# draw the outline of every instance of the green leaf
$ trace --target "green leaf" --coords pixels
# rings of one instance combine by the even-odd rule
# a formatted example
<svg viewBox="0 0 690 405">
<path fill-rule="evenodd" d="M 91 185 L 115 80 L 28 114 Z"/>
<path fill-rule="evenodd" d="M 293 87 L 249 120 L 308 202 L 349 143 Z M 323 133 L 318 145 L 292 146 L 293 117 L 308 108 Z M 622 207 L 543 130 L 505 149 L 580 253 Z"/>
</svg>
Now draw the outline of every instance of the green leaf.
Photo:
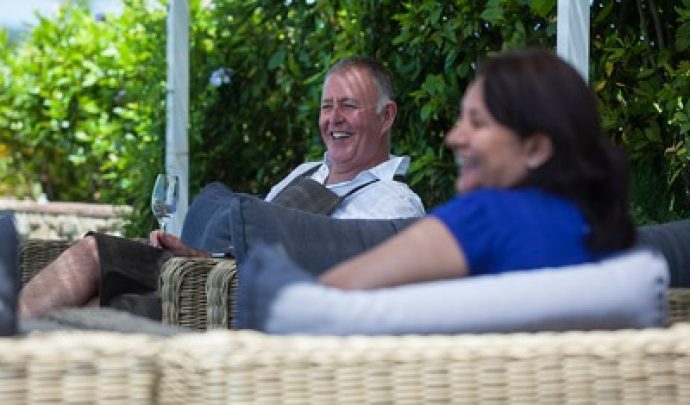
<svg viewBox="0 0 690 405">
<path fill-rule="evenodd" d="M 605 4 L 602 9 L 598 11 L 596 18 L 593 22 L 592 25 L 597 25 L 605 22 L 607 17 L 609 17 L 610 14 L 613 8 L 614 2 L 612 1 L 608 1 L 603 3 Z"/>
<path fill-rule="evenodd" d="M 690 22 L 686 22 L 679 27 L 676 33 L 676 50 L 680 52 L 686 51 L 690 46 Z"/>
<path fill-rule="evenodd" d="M 75 139 L 79 141 L 86 142 L 90 142 L 92 139 L 88 134 L 82 131 L 76 131 L 75 134 Z"/>
<path fill-rule="evenodd" d="M 489 0 L 487 6 L 480 16 L 482 19 L 490 23 L 494 24 L 500 20 L 504 20 L 503 8 L 501 5 L 499 0 Z"/>
<path fill-rule="evenodd" d="M 556 7 L 557 0 L 530 0 L 529 6 L 535 13 L 541 17 L 545 17 L 551 13 Z"/>
<path fill-rule="evenodd" d="M 281 49 L 273 54 L 270 59 L 267 67 L 268 67 L 269 70 L 274 70 L 278 67 L 282 65 L 285 59 L 286 53 L 284 49 Z"/>
<path fill-rule="evenodd" d="M 435 10 L 433 10 L 430 16 L 430 21 L 433 27 L 438 27 L 440 17 L 443 10 L 443 8 L 441 4 L 437 4 Z"/>
<path fill-rule="evenodd" d="M 647 139 L 654 142 L 659 142 L 661 141 L 660 130 L 659 126 L 657 125 L 655 121 L 652 121 L 649 127 L 645 128 L 644 132 Z"/>
<path fill-rule="evenodd" d="M 422 108 L 420 112 L 420 117 L 422 121 L 422 122 L 426 122 L 431 114 L 432 114 L 434 110 L 434 106 L 430 103 L 426 103 Z"/>
</svg>

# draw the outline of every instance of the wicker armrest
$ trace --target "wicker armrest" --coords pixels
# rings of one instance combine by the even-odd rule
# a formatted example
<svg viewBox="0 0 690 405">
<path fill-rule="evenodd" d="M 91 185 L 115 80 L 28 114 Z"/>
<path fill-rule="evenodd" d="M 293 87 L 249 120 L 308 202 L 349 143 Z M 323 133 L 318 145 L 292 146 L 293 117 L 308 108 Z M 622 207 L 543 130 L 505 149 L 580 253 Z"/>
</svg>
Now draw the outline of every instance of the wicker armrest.
<svg viewBox="0 0 690 405">
<path fill-rule="evenodd" d="M 667 297 L 669 306 L 668 309 L 668 326 L 677 323 L 690 323 L 690 288 L 671 288 Z"/>
<path fill-rule="evenodd" d="M 235 260 L 222 260 L 212 268 L 209 273 L 206 286 L 207 306 L 207 320 L 206 325 L 208 329 L 213 329 L 220 328 L 224 329 L 234 327 L 234 323 L 232 315 L 236 304 L 236 292 L 238 284 L 238 277 L 237 268 Z"/>
<path fill-rule="evenodd" d="M 232 285 L 235 274 L 235 260 L 206 259 L 177 257 L 169 260 L 164 264 L 160 278 L 159 285 L 162 301 L 163 323 L 183 326 L 200 330 L 216 327 L 228 328 L 229 322 L 229 295 L 228 288 Z"/>
<path fill-rule="evenodd" d="M 188 327 L 199 330 L 218 328 L 227 328 L 232 326 L 231 310 L 234 305 L 235 290 L 237 286 L 237 277 L 235 260 L 230 260 L 187 258 L 178 257 L 169 260 L 165 263 L 161 272 L 159 286 L 162 302 L 163 323 Z"/>
</svg>

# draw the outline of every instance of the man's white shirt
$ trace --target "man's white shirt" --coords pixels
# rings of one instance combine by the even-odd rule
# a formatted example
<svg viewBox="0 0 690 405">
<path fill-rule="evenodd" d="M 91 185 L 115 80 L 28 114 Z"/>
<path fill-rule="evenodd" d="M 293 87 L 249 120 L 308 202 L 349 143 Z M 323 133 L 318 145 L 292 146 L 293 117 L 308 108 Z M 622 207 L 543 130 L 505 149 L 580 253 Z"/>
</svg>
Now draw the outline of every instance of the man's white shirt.
<svg viewBox="0 0 690 405">
<path fill-rule="evenodd" d="M 394 176 L 406 174 L 411 159 L 407 156 L 395 156 L 391 155 L 388 160 L 372 168 L 362 171 L 352 180 L 324 186 L 339 196 L 343 196 L 352 190 L 362 185 L 378 180 L 349 195 L 330 216 L 334 218 L 347 219 L 389 219 L 415 217 L 420 217 L 425 215 L 424 207 L 420 199 L 406 184 L 394 180 Z M 321 166 L 309 177 L 323 185 L 329 174 L 328 164 L 322 164 L 329 159 L 326 154 L 322 162 L 308 162 L 300 165 L 271 189 L 265 200 L 271 201 L 289 184 L 298 176 L 303 174 L 317 166 Z"/>
</svg>

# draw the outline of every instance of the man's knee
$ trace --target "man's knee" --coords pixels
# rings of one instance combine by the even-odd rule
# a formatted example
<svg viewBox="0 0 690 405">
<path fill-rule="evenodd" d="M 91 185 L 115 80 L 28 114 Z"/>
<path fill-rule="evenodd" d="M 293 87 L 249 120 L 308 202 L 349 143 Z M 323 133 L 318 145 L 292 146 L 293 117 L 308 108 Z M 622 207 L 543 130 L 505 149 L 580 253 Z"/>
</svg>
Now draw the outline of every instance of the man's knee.
<svg viewBox="0 0 690 405">
<path fill-rule="evenodd" d="M 90 234 L 85 236 L 84 236 L 78 243 L 82 244 L 85 248 L 90 249 L 94 249 L 97 247 L 96 240 L 95 236 Z"/>
<path fill-rule="evenodd" d="M 80 240 L 75 246 L 76 253 L 97 263 L 98 263 L 99 259 L 98 252 L 98 245 L 95 236 L 91 235 L 87 235 Z"/>
</svg>

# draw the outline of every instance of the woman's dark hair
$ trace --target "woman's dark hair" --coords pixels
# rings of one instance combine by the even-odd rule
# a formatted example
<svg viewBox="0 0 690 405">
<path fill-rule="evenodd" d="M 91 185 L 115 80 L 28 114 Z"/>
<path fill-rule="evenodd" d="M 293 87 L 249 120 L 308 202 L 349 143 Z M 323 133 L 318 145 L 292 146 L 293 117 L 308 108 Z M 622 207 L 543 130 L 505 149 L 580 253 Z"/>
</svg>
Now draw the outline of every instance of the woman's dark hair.
<svg viewBox="0 0 690 405">
<path fill-rule="evenodd" d="M 628 160 L 603 134 L 594 96 L 584 80 L 575 69 L 549 51 L 538 49 L 532 49 L 498 56 L 484 60 L 478 71 L 478 78 L 482 79 L 485 104 L 492 115 L 498 122 L 516 132 L 522 140 L 536 133 L 542 133 L 549 137 L 553 146 L 553 154 L 550 159 L 539 167 L 531 171 L 517 187 L 536 187 L 571 200 L 581 209 L 591 228 L 587 244 L 592 252 L 600 253 L 628 248 L 636 241 L 636 231 L 629 214 L 628 199 Z"/>
</svg>

